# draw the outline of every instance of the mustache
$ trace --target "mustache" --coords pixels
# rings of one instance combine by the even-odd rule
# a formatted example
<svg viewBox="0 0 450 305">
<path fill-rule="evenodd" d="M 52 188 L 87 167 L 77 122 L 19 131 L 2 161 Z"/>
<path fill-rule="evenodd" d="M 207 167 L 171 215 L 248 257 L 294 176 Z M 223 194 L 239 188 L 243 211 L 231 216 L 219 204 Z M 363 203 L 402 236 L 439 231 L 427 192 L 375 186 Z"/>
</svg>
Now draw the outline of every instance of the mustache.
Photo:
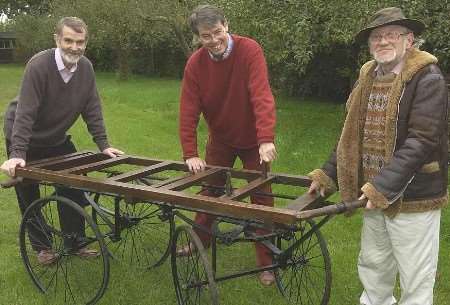
<svg viewBox="0 0 450 305">
<path fill-rule="evenodd" d="M 61 54 L 63 58 L 66 62 L 74 64 L 78 62 L 80 60 L 84 53 L 84 50 L 80 51 L 74 51 L 62 50 Z"/>
<path fill-rule="evenodd" d="M 74 50 L 66 49 L 62 49 L 61 47 L 61 52 L 64 54 L 74 56 L 80 56 L 84 54 L 84 49 Z"/>
<path fill-rule="evenodd" d="M 83 52 L 82 51 L 76 52 L 72 52 L 68 51 L 70 52 L 64 52 L 65 54 L 73 56 L 79 56 L 83 55 Z"/>
</svg>

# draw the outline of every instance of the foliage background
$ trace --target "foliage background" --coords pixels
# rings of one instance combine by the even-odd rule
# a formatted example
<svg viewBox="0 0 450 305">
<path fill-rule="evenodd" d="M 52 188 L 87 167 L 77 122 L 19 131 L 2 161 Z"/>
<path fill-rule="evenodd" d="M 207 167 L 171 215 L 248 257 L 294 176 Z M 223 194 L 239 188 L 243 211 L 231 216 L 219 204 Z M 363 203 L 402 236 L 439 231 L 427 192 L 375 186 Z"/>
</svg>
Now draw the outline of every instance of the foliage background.
<svg viewBox="0 0 450 305">
<path fill-rule="evenodd" d="M 424 21 L 428 29 L 422 36 L 426 41 L 422 49 L 429 51 L 439 58 L 441 68 L 446 74 L 450 74 L 450 49 L 449 44 L 450 0 L 338 0 L 334 1 L 320 0 L 215 0 L 215 4 L 223 8 L 230 24 L 231 32 L 252 37 L 262 44 L 265 51 L 273 87 L 292 96 L 313 96 L 344 102 L 357 75 L 360 65 L 369 58 L 366 48 L 354 44 L 353 37 L 364 24 L 369 16 L 378 9 L 389 6 L 400 6 L 407 16 Z M 159 76 L 170 76 L 181 77 L 186 58 L 193 49 L 192 36 L 185 21 L 193 7 L 205 1 L 191 0 L 102 0 L 71 0 L 17 1 L 0 0 L 0 7 L 12 20 L 12 24 L 18 34 L 17 59 L 24 61 L 39 50 L 53 46 L 53 41 L 49 39 L 56 21 L 62 16 L 75 15 L 84 19 L 89 26 L 91 35 L 87 54 L 94 62 L 98 70 L 116 71 L 119 78 L 125 79 L 132 73 Z"/>
</svg>

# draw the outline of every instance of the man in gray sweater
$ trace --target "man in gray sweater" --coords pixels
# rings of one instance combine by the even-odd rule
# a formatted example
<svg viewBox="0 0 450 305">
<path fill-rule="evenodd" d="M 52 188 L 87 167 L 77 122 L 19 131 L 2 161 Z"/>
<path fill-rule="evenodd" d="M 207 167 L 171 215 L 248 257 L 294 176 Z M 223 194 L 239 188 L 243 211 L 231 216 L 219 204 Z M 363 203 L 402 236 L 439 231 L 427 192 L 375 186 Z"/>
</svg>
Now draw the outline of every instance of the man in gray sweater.
<svg viewBox="0 0 450 305">
<path fill-rule="evenodd" d="M 5 116 L 4 128 L 8 158 L 1 166 L 1 170 L 10 176 L 14 178 L 16 166 L 24 167 L 27 162 L 72 153 L 77 150 L 66 133 L 80 116 L 80 114 L 100 151 L 109 156 L 114 157 L 124 153 L 109 146 L 104 124 L 99 96 L 96 87 L 95 76 L 91 62 L 83 55 L 86 47 L 88 36 L 87 26 L 81 19 L 74 17 L 64 17 L 57 23 L 54 37 L 57 48 L 43 51 L 33 56 L 26 66 L 19 94 L 11 103 L 7 109 Z M 35 232 L 34 228 L 29 228 L 31 242 L 41 264 L 51 264 L 57 259 L 57 255 L 52 249 L 49 239 L 40 232 Z M 60 211 L 61 222 L 65 229 L 80 236 L 84 236 L 84 220 L 80 215 L 71 209 L 62 207 Z M 27 207 L 34 201 L 39 198 L 39 189 L 37 184 L 18 184 L 15 188 L 20 209 L 23 214 Z M 84 205 L 83 193 L 78 190 L 57 188 L 57 193 L 72 200 L 80 205 Z M 77 254 L 81 256 L 97 256 L 96 251 L 83 248 L 78 250 Z"/>
</svg>

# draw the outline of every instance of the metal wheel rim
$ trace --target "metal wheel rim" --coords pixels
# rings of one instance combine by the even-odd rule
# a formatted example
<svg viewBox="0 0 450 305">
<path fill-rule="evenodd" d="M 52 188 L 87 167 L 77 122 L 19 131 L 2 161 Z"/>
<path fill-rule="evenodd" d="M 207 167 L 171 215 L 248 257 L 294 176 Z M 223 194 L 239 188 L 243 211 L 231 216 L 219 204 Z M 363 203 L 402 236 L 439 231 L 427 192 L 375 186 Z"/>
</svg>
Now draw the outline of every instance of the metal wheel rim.
<svg viewBox="0 0 450 305">
<path fill-rule="evenodd" d="M 167 216 L 160 206 L 154 203 L 148 202 L 138 202 L 128 203 L 124 200 L 117 197 L 95 194 L 94 201 L 107 213 L 103 213 L 113 224 L 117 221 L 114 214 L 114 200 L 120 200 L 120 215 L 117 219 L 121 224 L 118 240 L 110 227 L 106 225 L 99 215 L 96 215 L 94 219 L 98 225 L 102 233 L 107 237 L 106 241 L 106 245 L 112 257 L 122 263 L 138 269 L 147 269 L 161 265 L 167 258 L 170 252 L 170 245 L 174 227 L 173 218 L 170 210 Z M 137 222 L 130 225 L 130 220 Z"/>
<path fill-rule="evenodd" d="M 294 250 L 291 258 L 289 259 L 286 267 L 277 269 L 275 273 L 277 286 L 280 291 L 286 298 L 290 304 L 301 305 L 315 305 L 317 304 L 324 305 L 328 304 L 331 287 L 331 262 L 326 243 L 321 234 L 317 229 L 311 236 L 302 243 Z M 309 220 L 303 223 L 305 229 L 304 233 L 308 232 L 315 223 Z M 280 235 L 277 239 L 277 245 L 284 250 L 286 247 L 282 245 L 282 238 Z M 295 239 L 299 239 L 304 234 L 300 231 L 295 233 Z M 287 242 L 292 245 L 294 240 Z"/>
<path fill-rule="evenodd" d="M 26 269 L 35 285 L 41 292 L 46 294 L 49 302 L 80 304 L 95 304 L 103 295 L 107 287 L 109 279 L 109 265 L 108 254 L 102 237 L 96 225 L 80 206 L 67 198 L 55 196 L 50 196 L 34 201 L 24 213 L 19 235 L 21 256 Z M 64 246 L 63 239 L 65 235 L 59 227 L 59 220 L 55 210 L 57 201 L 61 204 L 68 206 L 84 217 L 86 234 L 89 240 L 85 242 L 92 249 L 97 249 L 100 253 L 99 257 L 86 259 L 75 255 L 76 249 L 67 250 Z M 31 217 L 35 217 L 37 209 L 41 211 L 46 223 L 40 222 L 39 226 L 48 233 L 48 228 L 52 228 L 49 235 L 52 240 L 51 248 L 61 255 L 52 265 L 45 266 L 38 263 L 36 253 L 28 236 L 28 225 Z M 88 285 L 83 282 L 87 281 Z"/>
<path fill-rule="evenodd" d="M 179 305 L 194 305 L 206 304 L 219 305 L 217 286 L 213 274 L 211 266 L 208 261 L 205 250 L 200 240 L 195 232 L 190 227 L 184 226 L 179 226 L 175 232 L 172 248 L 172 272 L 177 299 Z M 192 255 L 184 257 L 177 256 L 176 252 L 178 247 L 188 244 L 190 241 L 193 245 Z M 204 286 L 195 285 L 202 282 Z"/>
</svg>

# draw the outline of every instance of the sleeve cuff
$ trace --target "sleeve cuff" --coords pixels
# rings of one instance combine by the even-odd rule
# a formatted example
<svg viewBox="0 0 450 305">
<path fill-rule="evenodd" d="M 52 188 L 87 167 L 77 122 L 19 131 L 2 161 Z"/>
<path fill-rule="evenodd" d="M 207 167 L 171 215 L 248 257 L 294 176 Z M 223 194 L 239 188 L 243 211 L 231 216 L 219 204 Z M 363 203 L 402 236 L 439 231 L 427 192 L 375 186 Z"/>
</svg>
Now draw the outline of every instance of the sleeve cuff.
<svg viewBox="0 0 450 305">
<path fill-rule="evenodd" d="M 314 181 L 317 181 L 320 185 L 320 186 L 325 188 L 325 193 L 327 194 L 331 194 L 335 192 L 336 192 L 337 188 L 336 184 L 333 180 L 333 179 L 328 176 L 323 170 L 319 169 L 316 169 L 306 175 Z"/>
<path fill-rule="evenodd" d="M 376 207 L 381 209 L 385 209 L 389 207 L 389 203 L 387 199 L 383 194 L 376 190 L 376 188 L 370 183 L 366 183 L 361 189 L 364 194 Z"/>
<path fill-rule="evenodd" d="M 260 145 L 263 143 L 274 143 L 274 137 L 261 137 L 263 138 L 259 138 L 257 142 L 259 146 Z"/>
<path fill-rule="evenodd" d="M 183 160 L 186 161 L 188 159 L 192 158 L 199 157 L 198 153 L 194 154 L 191 154 L 183 155 Z"/>
<path fill-rule="evenodd" d="M 13 151 L 12 151 L 9 156 L 9 159 L 15 158 L 19 158 L 25 160 L 26 160 L 26 151 L 22 151 L 17 150 Z"/>
<path fill-rule="evenodd" d="M 110 146 L 107 140 L 103 141 L 100 141 L 96 143 L 100 151 L 103 152 L 103 150 L 104 150 L 110 147 Z"/>
</svg>

